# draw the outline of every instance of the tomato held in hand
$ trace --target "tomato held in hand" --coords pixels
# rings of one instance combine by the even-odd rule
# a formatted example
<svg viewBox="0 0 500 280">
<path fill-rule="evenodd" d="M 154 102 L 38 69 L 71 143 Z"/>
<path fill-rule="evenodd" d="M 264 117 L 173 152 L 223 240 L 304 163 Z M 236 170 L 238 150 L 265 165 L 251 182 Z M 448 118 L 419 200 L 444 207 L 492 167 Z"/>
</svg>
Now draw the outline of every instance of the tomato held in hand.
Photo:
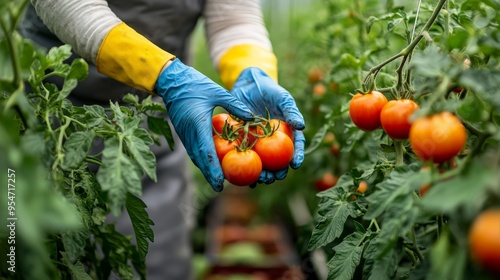
<svg viewBox="0 0 500 280">
<path fill-rule="evenodd" d="M 235 149 L 239 144 L 239 140 L 237 140 L 231 141 L 218 136 L 219 135 L 214 135 L 213 138 L 214 143 L 217 155 L 219 162 L 222 162 L 222 160 L 226 154 L 230 151 Z"/>
<path fill-rule="evenodd" d="M 492 210 L 487 210 L 479 215 L 474 222 L 468 236 L 470 249 L 473 259 L 479 263 L 483 267 L 500 276 L 500 209 L 490 209 Z"/>
<path fill-rule="evenodd" d="M 221 114 L 217 114 L 212 117 L 213 133 L 214 134 L 218 133 L 221 134 L 223 133 L 223 127 L 227 120 L 227 126 L 232 126 L 235 128 L 241 124 L 227 113 L 219 113 Z"/>
<path fill-rule="evenodd" d="M 419 105 L 413 101 L 408 99 L 404 99 L 400 100 L 392 100 L 387 103 L 382 109 L 380 116 L 381 125 L 388 136 L 394 139 L 407 139 L 409 135 L 411 124 L 409 120 L 410 116 L 418 109 L 419 109 Z"/>
<path fill-rule="evenodd" d="M 247 186 L 257 181 L 262 171 L 262 162 L 256 152 L 252 150 L 241 151 L 235 150 L 230 150 L 224 157 L 221 164 L 224 176 L 226 180 L 235 185 L 240 186 Z"/>
<path fill-rule="evenodd" d="M 350 101 L 349 112 L 351 119 L 356 126 L 361 129 L 367 131 L 373 131 L 381 126 L 380 117 L 381 110 L 388 101 L 386 97 L 380 92 L 376 91 L 372 91 L 367 94 L 363 94 L 359 93 L 354 96 Z"/>
<path fill-rule="evenodd" d="M 444 112 L 430 116 L 422 117 L 416 120 L 411 127 L 409 137 L 411 146 L 416 155 L 423 161 L 431 160 L 435 163 L 443 163 L 453 158 L 462 150 L 466 143 L 467 135 L 464 127 L 458 118 L 449 112 Z"/>
<path fill-rule="evenodd" d="M 271 119 L 269 122 L 272 129 L 275 130 L 280 131 L 286 134 L 292 141 L 293 143 L 294 137 L 294 136 L 292 128 L 285 122 L 281 120 L 277 119 Z M 263 135 L 264 134 L 260 128 L 258 130 L 261 135 Z"/>
<path fill-rule="evenodd" d="M 263 169 L 274 172 L 286 168 L 289 164 L 293 157 L 294 150 L 294 146 L 292 140 L 284 133 L 280 131 L 276 131 L 269 136 L 259 139 L 256 143 L 253 149 L 258 155 L 262 159 Z"/>
</svg>

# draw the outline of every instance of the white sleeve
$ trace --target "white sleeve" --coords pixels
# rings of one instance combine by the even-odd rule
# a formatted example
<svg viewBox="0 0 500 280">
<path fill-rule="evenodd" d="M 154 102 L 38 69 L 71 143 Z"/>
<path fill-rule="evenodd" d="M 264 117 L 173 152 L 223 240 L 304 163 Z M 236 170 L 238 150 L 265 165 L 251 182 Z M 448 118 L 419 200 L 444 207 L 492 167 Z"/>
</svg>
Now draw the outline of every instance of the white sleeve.
<svg viewBox="0 0 500 280">
<path fill-rule="evenodd" d="M 82 57 L 96 64 L 96 58 L 101 44 L 107 33 L 115 26 L 122 21 L 112 12 L 108 6 L 107 1 L 103 0 L 30 0 L 39 16 L 51 31 L 63 42 L 72 45 L 73 50 Z"/>
<path fill-rule="evenodd" d="M 229 49 L 234 46 L 242 44 L 251 44 L 259 46 L 272 51 L 272 46 L 270 41 L 268 32 L 264 24 L 262 12 L 260 5 L 260 0 L 207 0 L 205 6 L 204 12 L 206 33 L 209 51 L 213 63 L 217 66 L 222 55 Z"/>
</svg>

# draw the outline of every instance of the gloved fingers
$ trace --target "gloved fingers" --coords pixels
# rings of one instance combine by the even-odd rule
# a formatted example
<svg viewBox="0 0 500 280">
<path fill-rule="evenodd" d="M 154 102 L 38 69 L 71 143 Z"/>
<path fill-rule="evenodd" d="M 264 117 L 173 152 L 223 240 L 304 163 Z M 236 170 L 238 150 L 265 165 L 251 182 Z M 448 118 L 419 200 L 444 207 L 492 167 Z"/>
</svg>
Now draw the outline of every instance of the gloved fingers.
<svg viewBox="0 0 500 280">
<path fill-rule="evenodd" d="M 296 169 L 298 169 L 301 165 L 304 159 L 304 158 L 305 137 L 302 131 L 298 130 L 294 130 L 294 154 L 292 160 L 290 164 L 291 168 Z"/>
<path fill-rule="evenodd" d="M 284 180 L 286 178 L 288 171 L 288 167 L 287 167 L 283 169 L 274 173 L 274 176 L 276 180 Z"/>
<path fill-rule="evenodd" d="M 280 109 L 287 124 L 289 124 L 293 129 L 298 130 L 303 130 L 305 127 L 305 121 L 303 116 L 300 112 L 292 96 L 287 92 L 280 95 L 281 99 L 279 102 Z"/>
<path fill-rule="evenodd" d="M 276 172 L 273 172 L 265 170 L 262 171 L 258 181 L 258 183 L 270 184 L 276 181 L 277 180 L 282 180 L 286 178 L 288 171 L 288 167 Z"/>
<path fill-rule="evenodd" d="M 258 183 L 270 184 L 274 182 L 275 180 L 274 174 L 271 172 L 266 170 L 262 170 L 261 174 L 258 180 Z"/>
<path fill-rule="evenodd" d="M 223 190 L 224 178 L 223 172 L 216 153 L 211 131 L 211 119 L 208 112 L 206 118 L 209 122 L 203 122 L 190 130 L 190 135 L 185 135 L 188 137 L 184 137 L 183 143 L 192 161 L 200 170 L 208 182 L 214 190 L 214 191 L 219 192 Z"/>
<path fill-rule="evenodd" d="M 226 110 L 231 114 L 243 120 L 248 121 L 254 119 L 251 111 L 245 104 L 229 93 L 230 92 L 224 91 L 226 92 L 219 94 L 222 96 L 217 97 L 215 106 L 220 106 Z"/>
</svg>

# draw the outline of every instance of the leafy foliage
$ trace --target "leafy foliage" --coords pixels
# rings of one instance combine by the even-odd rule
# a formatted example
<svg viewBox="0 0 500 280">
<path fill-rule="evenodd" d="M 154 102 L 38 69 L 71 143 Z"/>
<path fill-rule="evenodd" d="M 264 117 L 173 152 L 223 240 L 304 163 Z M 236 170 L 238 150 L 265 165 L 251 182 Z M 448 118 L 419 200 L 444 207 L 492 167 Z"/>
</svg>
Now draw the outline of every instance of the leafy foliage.
<svg viewBox="0 0 500 280">
<path fill-rule="evenodd" d="M 145 175 L 156 181 L 156 159 L 150 148 L 158 140 L 156 132 L 166 137 L 169 142 L 173 143 L 169 125 L 159 114 L 166 111 L 163 105 L 155 103 L 150 97 L 140 101 L 136 96 L 126 95 L 123 103 L 111 102 L 109 108 L 98 106 L 74 106 L 67 97 L 87 75 L 88 66 L 83 59 L 75 59 L 69 64 L 65 62 L 72 55 L 70 46 L 64 45 L 45 52 L 20 36 L 16 30 L 17 23 L 25 6 L 29 1 L 1 1 L 0 6 L 0 20 L 2 31 L 0 38 L 0 124 L 1 181 L 7 182 L 7 169 L 15 171 L 15 214 L 18 218 L 16 232 L 16 273 L 9 271 L 4 260 L 0 268 L 1 279 L 107 279 L 112 272 L 122 279 L 134 279 L 136 274 L 145 280 L 145 260 L 149 245 L 154 239 L 152 228 L 153 224 L 140 197 L 142 180 Z M 124 208 L 131 219 L 135 234 L 136 244 L 132 243 L 132 239 L 115 230 L 114 224 L 107 219 L 112 213 L 116 216 L 124 214 Z M 9 232 L 3 226 L 0 231 L 0 242 L 6 245 Z M 63 82 L 61 87 L 46 81 L 50 77 L 59 77 Z M 7 210 L 8 198 L 2 195 L 0 207 Z M 145 128 L 145 120 L 154 127 L 151 134 Z M 0 211 L 0 217 L 5 221 L 10 214 Z M 6 184 L 2 184 L 2 193 L 7 193 Z"/>
<path fill-rule="evenodd" d="M 468 228 L 482 210 L 500 206 L 499 172 L 500 168 L 499 79 L 500 54 L 498 1 L 457 0 L 422 3 L 418 16 L 416 3 L 409 1 L 378 1 L 325 1 L 329 14 L 317 27 L 327 39 L 325 43 L 331 63 L 330 74 L 323 82 L 334 83 L 336 87 L 312 102 L 328 104 L 322 107 L 323 121 L 311 121 L 315 131 L 306 135 L 310 140 L 308 155 L 313 170 L 321 164 L 342 175 L 335 187 L 317 194 L 318 204 L 308 250 L 322 249 L 328 254 L 329 279 L 496 279 L 493 274 L 485 270 L 471 255 L 468 245 Z M 366 133 L 353 125 L 347 113 L 350 95 L 360 92 L 366 92 L 374 88 L 384 93 L 389 98 L 413 98 L 421 107 L 412 118 L 449 110 L 459 117 L 468 132 L 467 147 L 450 162 L 439 164 L 421 162 L 413 152 L 408 140 L 394 141 L 381 130 Z M 329 131 L 333 133 L 342 153 L 327 161 L 329 143 L 325 141 Z M 356 190 L 361 181 L 368 182 L 368 190 L 362 194 Z M 424 196 L 424 186 L 430 187 Z"/>
</svg>

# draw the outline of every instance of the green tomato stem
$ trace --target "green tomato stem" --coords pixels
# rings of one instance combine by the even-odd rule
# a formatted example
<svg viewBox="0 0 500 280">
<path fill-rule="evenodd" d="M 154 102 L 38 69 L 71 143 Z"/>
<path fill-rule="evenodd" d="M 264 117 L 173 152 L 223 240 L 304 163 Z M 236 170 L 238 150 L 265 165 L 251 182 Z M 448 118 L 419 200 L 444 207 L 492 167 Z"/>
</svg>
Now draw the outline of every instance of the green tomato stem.
<svg viewBox="0 0 500 280">
<path fill-rule="evenodd" d="M 394 140 L 395 158 L 395 165 L 396 167 L 402 165 L 404 162 L 404 157 L 403 142 L 399 140 Z"/>
</svg>

